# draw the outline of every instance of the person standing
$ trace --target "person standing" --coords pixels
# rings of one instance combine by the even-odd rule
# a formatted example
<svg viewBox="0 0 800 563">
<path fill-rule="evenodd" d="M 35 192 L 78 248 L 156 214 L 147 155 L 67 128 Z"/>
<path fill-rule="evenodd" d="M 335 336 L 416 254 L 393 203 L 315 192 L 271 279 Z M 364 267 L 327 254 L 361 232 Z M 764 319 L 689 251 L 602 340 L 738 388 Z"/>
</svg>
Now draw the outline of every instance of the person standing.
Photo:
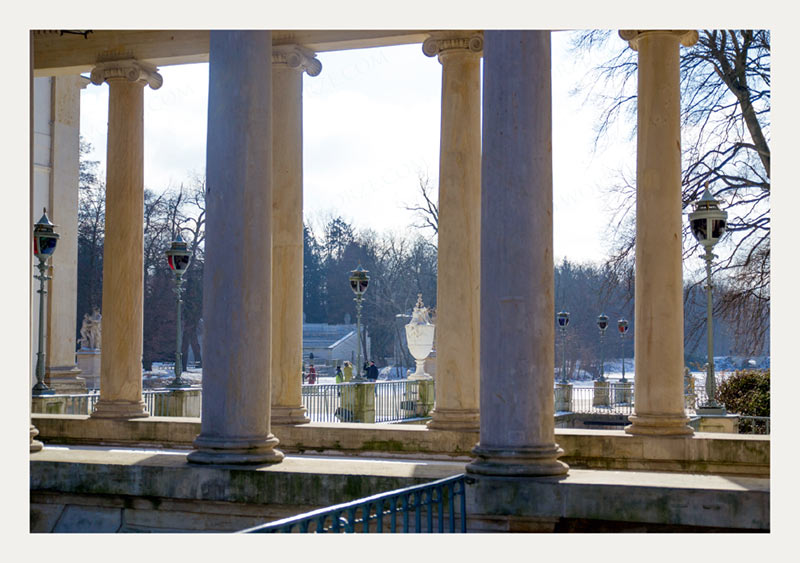
<svg viewBox="0 0 800 563">
<path fill-rule="evenodd" d="M 369 366 L 366 371 L 366 375 L 367 379 L 373 381 L 377 381 L 378 377 L 378 369 L 375 365 L 374 361 L 370 361 Z"/>
<path fill-rule="evenodd" d="M 343 371 L 344 381 L 349 383 L 352 379 L 353 373 L 353 368 L 352 364 L 348 361 L 345 361 Z"/>
<path fill-rule="evenodd" d="M 309 384 L 315 384 L 317 380 L 317 376 L 316 371 L 313 364 L 310 364 L 308 371 L 307 380 Z"/>
<path fill-rule="evenodd" d="M 335 377 L 335 383 L 337 384 L 341 384 L 344 380 L 344 378 L 342 370 L 340 366 L 336 366 Z"/>
</svg>

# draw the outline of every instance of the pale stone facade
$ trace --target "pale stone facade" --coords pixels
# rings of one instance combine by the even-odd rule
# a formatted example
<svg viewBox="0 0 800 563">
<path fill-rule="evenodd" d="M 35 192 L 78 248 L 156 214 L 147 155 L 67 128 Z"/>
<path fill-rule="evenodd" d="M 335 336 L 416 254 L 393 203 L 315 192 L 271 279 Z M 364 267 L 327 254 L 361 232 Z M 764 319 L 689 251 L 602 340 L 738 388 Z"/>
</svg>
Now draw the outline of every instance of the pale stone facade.
<svg viewBox="0 0 800 563">
<path fill-rule="evenodd" d="M 86 386 L 80 375 L 81 371 L 76 365 L 75 351 L 76 347 L 75 332 L 77 310 L 77 251 L 79 156 L 80 92 L 89 83 L 85 78 L 78 76 L 65 76 L 52 78 L 52 162 L 49 211 L 51 220 L 57 225 L 60 236 L 58 248 L 51 259 L 53 277 L 48 294 L 47 311 L 48 326 L 46 380 L 49 386 L 58 392 L 85 392 Z"/>
</svg>

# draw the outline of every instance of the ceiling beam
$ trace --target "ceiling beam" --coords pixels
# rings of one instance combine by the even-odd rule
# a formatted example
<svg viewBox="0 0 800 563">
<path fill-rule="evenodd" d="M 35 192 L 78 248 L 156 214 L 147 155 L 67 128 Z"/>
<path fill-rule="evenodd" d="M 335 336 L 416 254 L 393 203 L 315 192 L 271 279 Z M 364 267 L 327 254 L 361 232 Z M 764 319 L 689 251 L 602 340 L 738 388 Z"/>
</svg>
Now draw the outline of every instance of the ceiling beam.
<svg viewBox="0 0 800 563">
<path fill-rule="evenodd" d="M 86 35 L 76 34 L 63 34 L 56 30 L 33 30 L 34 77 L 86 73 L 100 60 L 111 58 L 134 58 L 160 66 L 204 62 L 208 62 L 209 44 L 209 30 L 94 30 Z M 385 30 L 274 30 L 272 42 L 276 45 L 296 43 L 318 52 L 420 43 L 429 35 L 427 31 Z"/>
</svg>

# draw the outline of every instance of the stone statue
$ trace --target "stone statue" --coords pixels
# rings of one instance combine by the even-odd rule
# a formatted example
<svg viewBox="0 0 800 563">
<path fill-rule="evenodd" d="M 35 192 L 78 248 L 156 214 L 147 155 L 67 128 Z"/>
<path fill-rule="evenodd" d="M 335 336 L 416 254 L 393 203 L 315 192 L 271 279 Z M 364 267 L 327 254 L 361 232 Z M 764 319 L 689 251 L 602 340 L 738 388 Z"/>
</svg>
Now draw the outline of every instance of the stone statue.
<svg viewBox="0 0 800 563">
<path fill-rule="evenodd" d="M 92 349 L 96 350 L 101 348 L 101 321 L 102 317 L 97 307 L 94 307 L 92 315 L 85 313 L 83 319 L 80 331 L 81 337 L 80 341 L 81 349 Z"/>
</svg>

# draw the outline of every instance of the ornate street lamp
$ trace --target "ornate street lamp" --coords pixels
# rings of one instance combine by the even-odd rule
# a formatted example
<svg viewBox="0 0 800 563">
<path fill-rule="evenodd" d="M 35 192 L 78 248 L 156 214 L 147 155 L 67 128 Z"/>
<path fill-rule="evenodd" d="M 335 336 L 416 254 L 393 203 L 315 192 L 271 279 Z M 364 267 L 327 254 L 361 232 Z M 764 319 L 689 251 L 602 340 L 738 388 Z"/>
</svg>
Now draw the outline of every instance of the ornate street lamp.
<svg viewBox="0 0 800 563">
<path fill-rule="evenodd" d="M 357 353 L 356 374 L 353 378 L 353 381 L 364 381 L 364 377 L 362 373 L 361 350 L 361 332 L 360 328 L 361 320 L 361 313 L 363 296 L 367 289 L 369 282 L 368 271 L 363 269 L 359 263 L 358 268 L 352 271 L 349 279 L 351 287 L 355 295 L 354 301 L 356 302 L 357 320 Z"/>
<path fill-rule="evenodd" d="M 727 224 L 727 212 L 720 209 L 718 203 L 710 193 L 707 181 L 704 192 L 700 200 L 694 203 L 694 212 L 689 214 L 689 220 L 692 233 L 698 242 L 703 246 L 705 251 L 703 257 L 706 263 L 707 324 L 707 371 L 705 383 L 708 401 L 704 408 L 717 409 L 721 408 L 715 397 L 716 387 L 715 382 L 713 344 L 712 305 L 711 264 L 715 256 L 712 251 L 713 247 L 725 233 Z"/>
<path fill-rule="evenodd" d="M 601 313 L 597 319 L 597 325 L 599 329 L 600 333 L 601 362 L 600 371 L 600 376 L 599 381 L 603 382 L 605 381 L 604 374 L 604 338 L 605 332 L 608 326 L 608 316 Z"/>
<path fill-rule="evenodd" d="M 183 275 L 189 267 L 191 253 L 188 249 L 187 244 L 178 232 L 176 239 L 172 242 L 170 248 L 164 253 L 167 257 L 170 269 L 174 272 L 176 286 L 174 290 L 177 297 L 177 322 L 176 354 L 174 372 L 175 378 L 166 386 L 172 388 L 181 388 L 188 387 L 192 384 L 181 377 L 183 369 L 182 362 L 182 324 L 181 311 L 183 287 Z"/>
<path fill-rule="evenodd" d="M 32 390 L 33 395 L 47 395 L 55 393 L 44 383 L 45 367 L 44 338 L 44 297 L 47 292 L 45 288 L 45 282 L 52 279 L 47 273 L 47 261 L 55 250 L 59 236 L 54 230 L 55 225 L 47 218 L 46 207 L 39 221 L 34 225 L 33 236 L 34 255 L 39 261 L 37 266 L 40 273 L 33 277 L 41 282 L 38 292 L 40 296 L 39 303 L 38 350 L 37 354 L 36 375 L 37 381 Z"/>
<path fill-rule="evenodd" d="M 565 311 L 560 311 L 557 315 L 558 326 L 562 337 L 562 360 L 561 379 L 562 383 L 567 383 L 566 372 L 565 352 L 566 338 L 566 332 L 569 321 L 569 313 Z"/>
<path fill-rule="evenodd" d="M 621 382 L 624 383 L 626 382 L 625 375 L 625 368 L 624 345 L 624 337 L 628 330 L 628 322 L 625 318 L 618 319 L 618 330 L 620 334 L 621 342 L 622 368 L 622 377 Z"/>
</svg>

